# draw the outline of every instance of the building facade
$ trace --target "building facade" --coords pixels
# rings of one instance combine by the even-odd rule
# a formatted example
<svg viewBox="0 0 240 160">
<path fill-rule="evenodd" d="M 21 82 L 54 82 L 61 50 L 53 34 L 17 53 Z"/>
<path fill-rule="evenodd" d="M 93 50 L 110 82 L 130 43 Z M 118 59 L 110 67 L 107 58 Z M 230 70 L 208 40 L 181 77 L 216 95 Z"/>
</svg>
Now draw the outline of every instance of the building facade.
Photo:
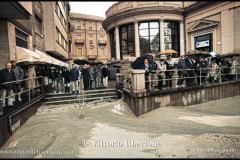
<svg viewBox="0 0 240 160">
<path fill-rule="evenodd" d="M 62 64 L 68 60 L 69 46 L 69 22 L 69 12 L 70 8 L 68 2 L 45 2 L 37 1 L 35 2 L 1 2 L 0 5 L 0 43 L 0 68 L 4 68 L 6 62 L 13 60 L 19 61 L 22 57 L 22 55 L 31 57 L 35 55 L 40 58 L 43 54 L 46 58 L 47 56 L 46 62 L 50 63 L 55 61 L 59 61 Z M 52 21 L 52 17 L 56 17 L 57 12 L 55 10 L 56 3 L 60 3 L 59 6 L 65 6 L 64 12 L 62 13 L 65 17 L 66 27 L 63 31 L 61 27 L 62 27 L 57 18 Z M 58 34 L 56 28 L 61 28 L 62 33 L 63 37 L 65 41 L 62 45 L 58 44 L 56 38 Z"/>
<path fill-rule="evenodd" d="M 202 2 L 193 1 L 189 2 L 179 1 L 150 1 L 146 2 L 142 1 L 130 1 L 128 2 L 119 2 L 110 7 L 106 12 L 106 18 L 103 23 L 103 26 L 107 33 L 110 43 L 109 51 L 112 59 L 119 60 L 127 59 L 131 61 L 131 59 L 147 53 L 158 53 L 162 50 L 169 49 L 177 50 L 178 54 L 174 54 L 174 58 L 184 54 L 190 50 L 212 51 L 222 53 L 239 52 L 239 48 L 237 45 L 239 42 L 239 15 L 240 2 L 219 2 L 215 1 L 209 2 L 206 1 Z"/>
<path fill-rule="evenodd" d="M 72 60 L 79 59 L 83 59 L 91 61 L 100 61 L 104 63 L 108 62 L 108 61 L 110 57 L 110 52 L 106 52 L 108 51 L 107 35 L 105 31 L 102 26 L 102 21 L 103 23 L 104 18 L 96 16 L 89 15 L 77 13 L 72 13 L 70 14 L 71 24 L 71 33 L 72 41 L 71 58 Z"/>
</svg>

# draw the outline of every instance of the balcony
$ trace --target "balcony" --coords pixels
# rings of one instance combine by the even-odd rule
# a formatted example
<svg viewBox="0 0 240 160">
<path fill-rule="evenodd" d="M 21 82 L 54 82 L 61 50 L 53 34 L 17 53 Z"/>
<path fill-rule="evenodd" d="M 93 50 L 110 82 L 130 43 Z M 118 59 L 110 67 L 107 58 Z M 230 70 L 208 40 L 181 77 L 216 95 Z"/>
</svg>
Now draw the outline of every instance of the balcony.
<svg viewBox="0 0 240 160">
<path fill-rule="evenodd" d="M 87 57 L 89 60 L 93 60 L 97 59 L 98 56 L 96 55 L 87 55 Z"/>
<path fill-rule="evenodd" d="M 107 41 L 105 40 L 98 40 L 98 44 L 101 45 L 106 45 L 107 43 Z"/>
<path fill-rule="evenodd" d="M 75 39 L 75 43 L 78 44 L 84 44 L 84 39 Z"/>
</svg>

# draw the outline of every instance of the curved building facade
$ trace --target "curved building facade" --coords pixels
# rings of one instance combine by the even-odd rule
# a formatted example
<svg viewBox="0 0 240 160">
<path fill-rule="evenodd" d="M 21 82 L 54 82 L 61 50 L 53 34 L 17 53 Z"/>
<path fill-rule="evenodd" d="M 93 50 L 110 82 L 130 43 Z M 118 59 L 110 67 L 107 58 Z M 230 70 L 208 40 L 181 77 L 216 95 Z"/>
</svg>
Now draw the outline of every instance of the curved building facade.
<svg viewBox="0 0 240 160">
<path fill-rule="evenodd" d="M 179 1 L 180 2 L 168 2 L 154 1 L 152 2 L 134 1 L 132 2 L 119 2 L 115 4 L 107 10 L 106 17 L 107 17 L 103 23 L 103 26 L 108 33 L 110 42 L 111 52 L 111 57 L 117 59 L 123 59 L 131 57 L 137 57 L 142 55 L 145 53 L 158 53 L 162 50 L 168 49 L 172 49 L 176 50 L 180 54 L 185 52 L 184 43 L 183 11 L 183 3 Z"/>
<path fill-rule="evenodd" d="M 232 30 L 233 32 L 240 33 L 237 29 L 238 24 L 239 24 L 237 16 L 236 17 L 239 7 L 239 2 L 215 2 L 205 1 L 201 2 L 193 1 L 189 2 L 177 1 L 129 1 L 127 2 L 119 2 L 110 7 L 106 12 L 106 18 L 103 22 L 103 28 L 107 31 L 109 47 L 109 52 L 112 60 L 118 60 L 129 59 L 131 62 L 131 56 L 134 59 L 146 53 L 158 53 L 162 50 L 169 49 L 177 50 L 178 54 L 174 54 L 174 57 L 178 57 L 190 50 L 195 49 L 206 51 L 213 51 L 221 53 L 225 53 L 238 49 L 234 46 L 230 49 L 226 49 L 223 43 L 232 40 L 234 45 L 238 39 L 231 31 L 229 36 L 223 35 L 221 28 L 231 29 L 231 25 L 236 26 L 236 30 Z M 233 22 L 231 24 L 225 23 L 225 21 Z"/>
</svg>

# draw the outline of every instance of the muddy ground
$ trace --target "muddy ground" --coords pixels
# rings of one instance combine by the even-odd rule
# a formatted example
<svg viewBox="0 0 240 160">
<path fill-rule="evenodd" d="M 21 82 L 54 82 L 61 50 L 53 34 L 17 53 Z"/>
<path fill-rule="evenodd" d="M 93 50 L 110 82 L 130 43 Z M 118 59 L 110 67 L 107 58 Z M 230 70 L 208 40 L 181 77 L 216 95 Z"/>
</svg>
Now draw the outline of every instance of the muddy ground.
<svg viewBox="0 0 240 160">
<path fill-rule="evenodd" d="M 121 100 L 108 100 L 88 103 L 84 107 L 84 112 L 80 111 L 81 105 L 76 104 L 44 106 L 40 107 L 36 115 L 30 117 L 26 123 L 15 131 L 13 135 L 0 150 L 0 157 L 5 158 L 102 158 L 240 158 L 240 96 L 236 96 L 202 104 L 184 107 L 183 106 L 175 107 L 170 106 L 160 108 L 136 118 L 126 104 Z"/>
</svg>

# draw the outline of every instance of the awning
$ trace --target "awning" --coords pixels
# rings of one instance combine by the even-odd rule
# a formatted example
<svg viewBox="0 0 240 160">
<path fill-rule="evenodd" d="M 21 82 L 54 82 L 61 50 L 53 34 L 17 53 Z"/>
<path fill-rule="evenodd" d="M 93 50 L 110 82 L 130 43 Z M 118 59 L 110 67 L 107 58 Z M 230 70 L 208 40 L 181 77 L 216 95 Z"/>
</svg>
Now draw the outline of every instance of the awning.
<svg viewBox="0 0 240 160">
<path fill-rule="evenodd" d="M 53 57 L 52 57 L 49 55 L 36 49 L 35 48 L 35 52 L 40 55 L 40 60 L 50 64 L 52 64 L 60 66 L 68 67 L 69 65 L 65 62 L 59 60 Z"/>
<path fill-rule="evenodd" d="M 66 63 L 50 56 L 51 55 L 47 55 L 47 54 L 36 49 L 35 48 L 35 52 L 28 49 L 16 46 L 16 62 L 18 63 L 23 62 L 31 64 L 52 64 L 54 65 L 67 67 L 70 66 Z"/>
<path fill-rule="evenodd" d="M 40 55 L 33 51 L 20 47 L 17 47 L 16 45 L 16 61 L 17 63 L 24 62 L 38 63 L 39 62 L 40 64 L 39 58 L 40 60 Z"/>
</svg>

